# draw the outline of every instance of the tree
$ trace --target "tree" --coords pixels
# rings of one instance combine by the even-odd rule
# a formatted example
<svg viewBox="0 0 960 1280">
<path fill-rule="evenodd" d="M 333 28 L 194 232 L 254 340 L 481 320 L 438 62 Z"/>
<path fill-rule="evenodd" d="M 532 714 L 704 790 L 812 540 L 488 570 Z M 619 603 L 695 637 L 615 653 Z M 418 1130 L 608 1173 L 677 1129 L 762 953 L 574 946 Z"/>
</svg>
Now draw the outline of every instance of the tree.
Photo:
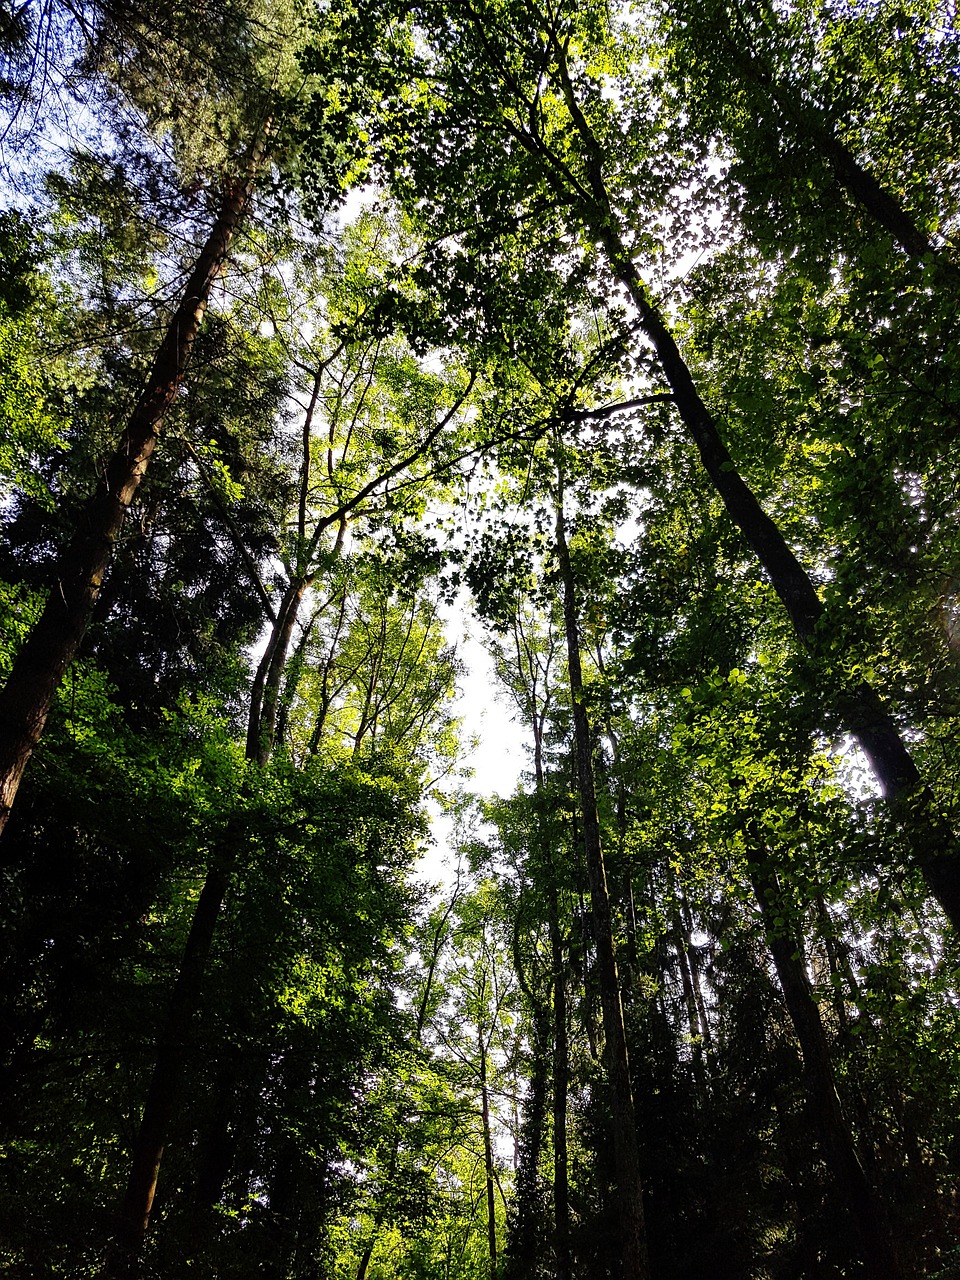
<svg viewBox="0 0 960 1280">
<path fill-rule="evenodd" d="M 0 1209 L 8 1270 L 63 1276 L 106 1272 L 403 1280 L 650 1275 L 656 1279 L 953 1274 L 960 1085 L 955 940 L 930 889 L 955 913 L 956 523 L 955 42 L 936 6 L 670 5 L 619 11 L 462 3 L 304 7 L 282 0 L 231 0 L 213 9 L 72 1 L 30 8 L 0 28 L 13 139 L 56 139 L 57 101 L 84 101 L 68 163 L 41 181 L 42 145 L 6 173 L 31 212 L 0 217 L 1 663 L 9 671 L 62 570 L 57 567 L 140 395 L 223 197 L 263 130 L 264 159 L 209 296 L 155 446 L 1 842 Z M 468 590 L 531 756 L 515 794 L 488 802 L 439 794 L 459 765 L 454 693 L 461 666 L 443 625 Z M 452 821 L 457 883 L 439 891 L 422 885 L 428 796 Z M 869 769 L 869 752 L 899 798 L 884 808 Z"/>
<path fill-rule="evenodd" d="M 5 825 L 27 762 L 44 728 L 58 686 L 86 631 L 124 517 L 151 459 L 167 415 L 181 387 L 215 282 L 224 268 L 233 241 L 248 212 L 257 182 L 279 155 L 291 99 L 290 72 L 282 53 L 262 65 L 263 49 L 257 38 L 249 46 L 253 56 L 240 60 L 226 95 L 220 95 L 218 126 L 223 145 L 213 153 L 211 168 L 201 175 L 195 171 L 188 176 L 203 182 L 209 176 L 213 217 L 198 244 L 177 302 L 171 309 L 154 356 L 127 412 L 125 429 L 109 460 L 100 468 L 96 490 L 89 499 L 64 550 L 43 611 L 21 648 L 0 698 L 5 726 L 0 741 L 0 830 Z M 127 66 L 121 61 L 114 82 L 147 111 L 150 125 L 160 128 L 154 86 L 137 81 L 125 84 Z M 204 127 L 203 111 L 215 104 L 204 100 L 200 115 L 179 124 L 174 137 L 189 147 L 197 141 L 189 132 Z M 246 17 L 237 38 L 249 38 L 252 15 Z M 119 39 L 119 31 L 104 13 L 112 39 Z M 156 40 L 153 45 L 169 58 L 169 47 Z M 151 31 L 133 20 L 138 35 Z M 260 74 L 255 90 L 246 77 Z"/>
<path fill-rule="evenodd" d="M 766 572 L 801 641 L 823 664 L 824 682 L 845 725 L 855 734 L 888 798 L 915 842 L 916 856 L 932 892 L 954 921 L 960 920 L 956 844 L 891 715 L 869 682 L 833 676 L 836 666 L 847 666 L 843 633 L 827 615 L 816 587 L 740 472 L 636 261 L 650 256 L 655 239 L 643 222 L 660 216 L 687 152 L 672 130 L 668 99 L 649 86 L 659 107 L 656 122 L 675 146 L 650 147 L 651 123 L 638 110 L 651 96 L 637 84 L 638 68 L 615 51 L 615 32 L 598 12 L 586 26 L 582 15 L 507 13 L 497 20 L 474 9 L 435 12 L 427 6 L 416 13 L 416 40 L 394 29 L 389 46 L 390 70 L 373 56 L 370 82 L 440 82 L 457 111 L 450 111 L 446 100 L 424 93 L 413 117 L 415 143 L 397 144 L 394 119 L 367 101 L 372 126 L 384 140 L 381 164 L 400 198 L 411 194 L 421 218 L 429 217 L 438 240 L 464 221 L 476 227 L 474 216 L 448 199 L 450 189 L 478 190 L 504 210 L 529 209 L 538 216 L 525 225 L 543 226 L 543 244 L 559 255 L 566 235 L 578 246 L 580 259 L 592 266 L 595 248 L 636 312 L 636 324 L 655 356 L 654 368 L 669 387 L 669 395 L 714 489 Z M 501 213 L 477 239 L 477 261 L 455 252 L 446 267 L 456 276 L 476 277 L 480 259 L 488 266 L 487 245 L 500 247 L 509 230 Z M 477 137 L 493 130 L 501 140 L 506 163 L 493 169 L 477 153 Z M 616 117 L 614 98 L 600 93 L 602 77 L 617 75 L 623 80 L 624 118 Z M 505 253 L 490 279 L 508 274 L 514 255 Z M 611 141 L 626 131 L 635 145 L 615 150 Z M 493 330 L 514 326 L 516 317 L 495 316 Z M 462 313 L 473 309 L 471 294 L 461 284 Z M 475 176 L 466 188 L 454 171 Z M 614 153 L 626 156 L 625 167 L 612 164 Z M 435 148 L 443 138 L 443 161 Z"/>
</svg>

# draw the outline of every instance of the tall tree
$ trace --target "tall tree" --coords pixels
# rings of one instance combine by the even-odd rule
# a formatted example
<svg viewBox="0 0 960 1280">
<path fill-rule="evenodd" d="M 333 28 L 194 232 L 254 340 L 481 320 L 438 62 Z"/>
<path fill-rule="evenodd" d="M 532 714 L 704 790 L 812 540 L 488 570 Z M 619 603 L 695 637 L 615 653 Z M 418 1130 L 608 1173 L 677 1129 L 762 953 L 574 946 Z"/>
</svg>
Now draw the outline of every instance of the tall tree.
<svg viewBox="0 0 960 1280">
<path fill-rule="evenodd" d="M 280 154 L 292 97 L 291 66 L 284 66 L 284 51 L 265 54 L 260 32 L 253 33 L 256 13 L 246 13 L 234 34 L 236 47 L 247 43 L 246 53 L 222 82 L 228 90 L 200 100 L 200 107 L 178 121 L 172 141 L 193 158 L 182 180 L 207 186 L 214 217 L 186 260 L 186 278 L 165 322 L 159 342 L 130 408 L 116 408 L 113 415 L 126 418 L 122 436 L 99 469 L 95 492 L 88 499 L 56 566 L 44 610 L 21 648 L 0 696 L 4 726 L 0 736 L 0 831 L 5 826 L 27 762 L 42 733 L 59 684 L 86 631 L 125 515 L 152 457 L 168 413 L 182 385 L 214 286 L 225 266 L 232 245 L 249 210 L 257 182 Z M 129 93 L 154 130 L 164 127 L 155 85 L 126 75 L 137 60 L 127 61 L 145 37 L 150 48 L 170 60 L 174 29 L 160 37 L 152 15 L 137 14 L 131 26 L 136 41 L 114 46 L 121 59 L 112 65 L 114 87 Z M 206 167 L 201 165 L 196 135 L 204 131 L 215 118 L 219 146 L 209 148 Z M 114 14 L 77 8 L 81 21 L 90 13 L 120 40 Z M 292 41 L 297 34 L 296 24 L 286 35 Z"/>
<path fill-rule="evenodd" d="M 372 84 L 382 78 L 444 84 L 447 99 L 424 93 L 413 119 L 413 140 L 397 144 L 394 121 L 368 102 L 374 126 L 385 139 L 381 161 L 398 194 L 411 200 L 441 236 L 465 220 L 474 228 L 475 255 L 455 254 L 440 268 L 474 288 L 484 272 L 506 284 L 517 261 L 510 224 L 521 208 L 536 214 L 523 225 L 541 231 L 540 244 L 559 255 L 566 234 L 578 245 L 581 263 L 592 264 L 596 248 L 631 304 L 667 393 L 683 427 L 726 511 L 759 560 L 803 644 L 822 664 L 825 688 L 843 721 L 859 742 L 915 848 L 915 856 L 931 890 L 954 922 L 960 922 L 960 857 L 955 839 L 886 705 L 868 682 L 834 674 L 845 647 L 842 629 L 828 616 L 815 584 L 742 475 L 637 261 L 650 262 L 656 238 L 648 225 L 661 215 L 688 155 L 676 133 L 669 98 L 622 54 L 631 36 L 602 14 L 521 11 L 437 10 L 425 6 L 414 14 L 416 38 L 396 28 L 390 33 L 391 68 L 375 60 L 369 73 Z M 475 179 L 466 189 L 480 192 L 499 215 L 483 224 L 447 198 L 465 170 Z M 491 320 L 498 333 L 515 332 L 517 298 L 510 296 Z M 490 132 L 501 138 L 504 163 L 490 167 Z M 623 96 L 602 93 L 603 78 L 619 75 Z M 473 311 L 470 290 L 461 282 L 461 314 Z M 672 145 L 652 144 L 658 127 Z M 487 323 L 492 305 L 489 293 L 482 323 Z M 495 261 L 504 242 L 512 246 Z M 657 112 L 646 111 L 652 96 Z"/>
</svg>

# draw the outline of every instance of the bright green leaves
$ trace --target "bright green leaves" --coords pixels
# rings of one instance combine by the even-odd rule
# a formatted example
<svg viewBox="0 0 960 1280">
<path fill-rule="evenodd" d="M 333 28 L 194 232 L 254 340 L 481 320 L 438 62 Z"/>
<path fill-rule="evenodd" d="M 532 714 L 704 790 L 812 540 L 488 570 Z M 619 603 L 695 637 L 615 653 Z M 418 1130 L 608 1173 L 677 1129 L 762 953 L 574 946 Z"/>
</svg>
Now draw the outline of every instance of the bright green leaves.
<svg viewBox="0 0 960 1280">
<path fill-rule="evenodd" d="M 51 286 L 42 269 L 45 247 L 35 241 L 25 219 L 9 211 L 0 218 L 0 256 L 4 266 L 0 282 L 0 489 L 6 494 L 19 487 L 41 504 L 51 501 L 39 467 L 53 449 L 63 446 L 67 423 L 57 396 L 56 364 L 44 356 L 56 328 L 55 309 Z"/>
</svg>

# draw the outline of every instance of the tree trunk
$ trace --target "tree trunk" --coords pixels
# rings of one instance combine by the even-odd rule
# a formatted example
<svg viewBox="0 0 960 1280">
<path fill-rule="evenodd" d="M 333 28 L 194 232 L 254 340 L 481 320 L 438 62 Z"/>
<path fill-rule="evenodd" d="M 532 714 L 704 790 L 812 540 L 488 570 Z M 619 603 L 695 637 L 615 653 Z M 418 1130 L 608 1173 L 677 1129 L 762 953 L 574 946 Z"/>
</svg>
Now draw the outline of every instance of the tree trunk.
<svg viewBox="0 0 960 1280">
<path fill-rule="evenodd" d="M 870 1280 L 896 1280 L 902 1274 L 889 1238 L 881 1207 L 860 1161 L 851 1129 L 844 1115 L 837 1091 L 826 1035 L 806 973 L 802 941 L 794 929 L 782 923 L 791 908 L 785 902 L 776 876 L 759 850 L 752 848 L 748 837 L 748 870 L 764 923 L 769 946 L 783 994 L 800 1046 L 812 1116 L 821 1136 L 825 1158 L 832 1173 L 836 1189 L 845 1202 L 857 1248 Z"/>
<path fill-rule="evenodd" d="M 489 1104 L 486 1049 L 483 1039 L 482 1026 L 478 1024 L 478 1038 L 481 1096 L 481 1113 L 483 1133 L 487 1214 L 487 1225 L 489 1264 L 489 1272 L 491 1280 L 495 1280 L 497 1267 L 497 1241 L 495 1207 L 495 1173 L 493 1157 Z"/>
<path fill-rule="evenodd" d="M 537 807 L 537 823 L 542 871 L 547 880 L 548 922 L 552 968 L 551 987 L 553 1022 L 552 1066 L 553 1088 L 553 1195 L 555 1272 L 556 1280 L 569 1280 L 571 1273 L 569 1183 L 567 1137 L 567 1118 L 569 1059 L 567 1036 L 567 998 L 565 953 L 560 921 L 560 897 L 554 855 L 548 833 L 543 752 L 543 726 L 546 712 L 540 715 L 531 695 L 531 723 L 534 751 L 534 767 Z"/>
<path fill-rule="evenodd" d="M 594 939 L 596 947 L 607 1066 L 612 1100 L 615 1162 L 620 1212 L 623 1280 L 648 1280 L 648 1268 L 639 1157 L 626 1037 L 613 939 L 611 913 L 596 804 L 590 728 L 584 701 L 576 592 L 566 541 L 561 482 L 557 503 L 556 536 L 558 558 L 563 588 L 563 600 L 584 844 L 591 894 Z"/>
<path fill-rule="evenodd" d="M 189 1029 L 200 1001 L 203 978 L 212 945 L 216 925 L 237 859 L 239 833 L 232 821 L 201 891 L 174 991 L 170 1002 L 141 1121 L 131 1159 L 131 1170 L 121 1209 L 118 1229 L 108 1254 L 104 1274 L 105 1280 L 129 1280 L 138 1274 L 140 1254 L 148 1229 L 163 1152 L 182 1082 Z M 310 579 L 300 578 L 290 583 L 273 626 L 271 638 L 257 672 L 252 691 L 246 757 L 264 766 L 272 748 L 278 692 L 298 609 Z"/>
<path fill-rule="evenodd" d="M 376 1237 L 374 1234 L 367 1242 L 362 1252 L 356 1275 L 355 1280 L 365 1280 L 366 1275 L 376 1242 Z"/>
<path fill-rule="evenodd" d="M 239 1095 L 241 1091 L 239 1076 L 242 1067 L 238 1055 L 231 1055 L 230 1060 L 218 1071 L 214 1088 L 216 1108 L 204 1135 L 198 1143 L 198 1171 L 195 1183 L 189 1230 L 194 1255 L 201 1254 L 209 1242 L 209 1236 L 214 1224 L 213 1208 L 220 1200 L 235 1156 L 238 1139 L 234 1120 L 240 1105 Z"/>
<path fill-rule="evenodd" d="M 224 902 L 237 857 L 239 833 L 231 821 L 222 846 L 207 875 L 198 903 L 157 1051 L 154 1070 L 131 1159 L 131 1170 L 120 1213 L 120 1222 L 103 1271 L 105 1280 L 129 1280 L 139 1272 L 139 1257 L 148 1230 L 162 1156 L 182 1081 L 188 1032 L 200 1000 L 202 983 L 218 918 Z M 264 766 L 272 748 L 278 692 L 298 609 L 310 579 L 301 578 L 289 584 L 254 682 L 248 726 L 246 757 Z"/>
<path fill-rule="evenodd" d="M 246 177 L 226 184 L 219 212 L 169 323 L 150 372 L 118 446 L 104 469 L 99 487 L 83 508 L 72 538 L 60 556 L 54 582 L 41 615 L 18 654 L 0 698 L 0 832 L 5 826 L 27 763 L 40 738 L 60 682 L 85 633 L 105 575 L 113 547 L 161 433 L 163 421 L 180 388 L 215 280 L 224 266 L 232 239 L 250 203 L 260 152 L 254 154 Z"/>
<path fill-rule="evenodd" d="M 687 898 L 682 885 L 677 884 L 676 888 L 684 931 L 684 935 L 687 941 L 687 954 L 693 985 L 694 996 L 699 1015 L 703 1052 L 708 1057 L 712 1050 L 712 1035 L 703 992 L 703 974 L 697 948 L 691 943 L 694 929 L 692 916 Z"/>
<path fill-rule="evenodd" d="M 261 767 L 267 763 L 273 748 L 281 686 L 290 644 L 303 597 L 312 580 L 311 576 L 302 576 L 291 581 L 287 588 L 265 650 L 258 667 L 252 687 L 246 746 L 246 758 L 256 761 Z"/>
<path fill-rule="evenodd" d="M 178 974 L 158 1043 L 155 1065 L 131 1158 L 131 1167 L 116 1230 L 103 1273 L 107 1280 L 128 1280 L 139 1272 L 139 1257 L 149 1225 L 164 1147 L 179 1095 L 191 1027 L 200 996 L 203 977 L 235 858 L 234 847 L 238 834 L 230 823 L 200 894 Z"/>
<path fill-rule="evenodd" d="M 616 829 L 617 835 L 615 869 L 622 885 L 621 896 L 622 909 L 625 917 L 627 941 L 626 954 L 626 964 L 620 966 L 623 993 L 630 997 L 637 969 L 637 920 L 632 871 L 626 857 L 627 817 L 627 794 L 622 765 L 619 740 L 613 726 L 612 718 L 608 712 L 605 717 L 605 731 L 611 747 L 616 795 Z M 598 644 L 597 655 L 598 670 L 602 679 L 607 679 L 601 649 Z"/>
<path fill-rule="evenodd" d="M 620 279 L 628 286 L 641 315 L 641 325 L 653 343 L 674 393 L 675 401 L 708 474 L 731 517 L 759 558 L 803 643 L 815 656 L 825 637 L 818 635 L 818 624 L 826 612 L 814 586 L 775 525 L 737 471 L 710 414 L 696 390 L 691 375 L 669 331 L 649 301 L 633 265 L 620 245 L 617 249 Z M 865 682 L 834 695 L 839 711 L 866 755 L 887 799 L 904 829 L 931 893 L 936 897 L 956 929 L 960 929 L 960 863 L 956 837 L 936 811 L 934 801 L 892 719 L 876 692 Z"/>
<path fill-rule="evenodd" d="M 553 1197 L 555 1237 L 556 1280 L 568 1280 L 571 1274 L 569 1184 L 566 1126 L 569 1065 L 567 1029 L 566 970 L 563 944 L 559 924 L 558 906 L 555 889 L 551 897 L 549 929 L 553 975 L 553 1130 L 554 1164 Z"/>
<path fill-rule="evenodd" d="M 816 656 L 832 638 L 818 625 L 826 612 L 816 589 L 779 530 L 738 471 L 722 439 L 715 420 L 698 393 L 694 380 L 664 319 L 656 309 L 619 232 L 603 176 L 603 153 L 577 100 L 568 71 L 565 51 L 557 44 L 558 72 L 571 120 L 580 139 L 588 192 L 582 197 L 584 223 L 603 246 L 613 274 L 628 293 L 637 310 L 639 326 L 652 345 L 673 394 L 674 403 L 712 483 L 731 518 L 757 556 L 805 647 Z M 909 842 L 931 893 L 935 896 L 956 929 L 960 930 L 960 843 L 939 812 L 893 720 L 873 688 L 863 682 L 833 695 L 836 706 L 863 750 Z M 566 174 L 552 173 L 553 181 L 566 192 Z"/>
<path fill-rule="evenodd" d="M 576 98 L 563 47 L 555 43 L 560 86 L 574 127 L 579 137 L 588 190 L 581 193 L 583 222 L 602 245 L 615 278 L 624 286 L 637 309 L 640 327 L 654 348 L 681 418 L 707 472 L 728 513 L 763 565 L 803 644 L 815 654 L 824 639 L 817 630 L 825 609 L 817 591 L 779 530 L 738 471 L 722 439 L 715 420 L 702 399 L 672 334 L 652 301 L 619 231 L 603 176 L 603 153 Z M 955 833 L 945 823 L 892 719 L 875 691 L 865 683 L 836 694 L 838 708 L 866 755 L 911 844 L 930 891 L 936 897 L 956 929 L 960 929 L 960 850 Z M 553 182 L 567 194 L 568 172 L 548 171 Z"/>
<path fill-rule="evenodd" d="M 535 1001 L 531 990 L 526 992 L 532 1006 L 533 1030 L 531 1048 L 533 1070 L 524 1107 L 525 1117 L 518 1161 L 515 1156 L 515 1187 L 506 1252 L 506 1264 L 502 1271 L 503 1280 L 526 1280 L 537 1273 L 541 1260 L 538 1253 L 540 1218 L 539 1210 L 540 1164 L 545 1138 L 547 1106 L 549 1047 L 551 1037 L 549 988 L 546 1003 Z"/>
<path fill-rule="evenodd" d="M 735 31 L 726 14 L 720 24 L 721 35 L 740 79 L 762 88 L 779 112 L 785 131 L 809 139 L 828 161 L 838 185 L 888 232 L 905 253 L 916 259 L 934 255 L 955 277 L 956 269 L 938 251 L 914 219 L 895 196 L 882 185 L 868 168 L 860 163 L 835 132 L 824 109 L 807 105 L 795 90 L 777 83 L 766 67 L 762 57 L 751 44 L 748 31 L 741 27 Z"/>
<path fill-rule="evenodd" d="M 674 900 L 670 913 L 672 939 L 676 955 L 688 1025 L 691 1044 L 691 1060 L 698 1094 L 702 1103 L 706 1101 L 708 1089 L 703 1060 L 703 1043 L 704 1035 L 700 1020 L 699 1008 L 694 991 L 694 983 L 688 956 L 689 939 L 683 927 L 678 906 Z"/>
</svg>

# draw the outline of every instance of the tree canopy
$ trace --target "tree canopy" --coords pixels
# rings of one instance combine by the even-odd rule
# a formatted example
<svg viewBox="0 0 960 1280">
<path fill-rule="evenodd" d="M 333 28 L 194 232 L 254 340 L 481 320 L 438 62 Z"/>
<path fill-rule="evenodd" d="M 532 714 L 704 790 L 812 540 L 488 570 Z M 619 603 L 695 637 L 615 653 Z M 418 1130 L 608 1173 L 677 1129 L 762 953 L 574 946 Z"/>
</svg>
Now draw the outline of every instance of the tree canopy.
<svg viewBox="0 0 960 1280">
<path fill-rule="evenodd" d="M 267 1275 L 282 1280 L 776 1280 L 959 1277 L 960 531 L 958 36 L 952 7 L 928 1 L 641 0 L 629 7 L 550 0 L 229 0 L 225 3 L 33 0 L 0 7 L 0 947 L 0 1269 L 14 1280 Z M 529 762 L 509 794 L 488 794 L 467 766 L 477 715 L 458 698 L 471 650 L 457 647 L 465 625 L 483 638 L 491 680 Z"/>
</svg>

